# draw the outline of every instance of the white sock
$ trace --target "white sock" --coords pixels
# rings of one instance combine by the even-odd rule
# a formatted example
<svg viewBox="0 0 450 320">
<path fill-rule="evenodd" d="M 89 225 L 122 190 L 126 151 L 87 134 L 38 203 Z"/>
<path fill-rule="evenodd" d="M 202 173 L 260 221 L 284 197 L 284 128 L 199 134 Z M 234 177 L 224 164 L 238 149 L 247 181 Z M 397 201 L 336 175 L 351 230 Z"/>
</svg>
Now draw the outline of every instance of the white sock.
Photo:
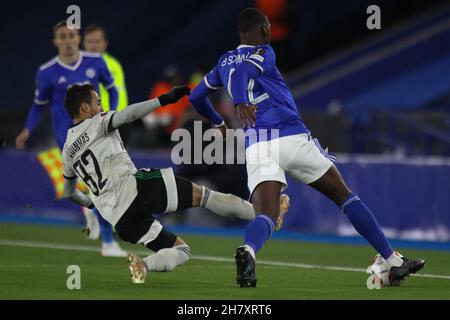
<svg viewBox="0 0 450 320">
<path fill-rule="evenodd" d="M 252 247 L 248 245 L 244 245 L 244 247 L 245 247 L 248 252 L 249 250 L 249 252 L 255 261 L 256 261 L 255 253 L 253 248 Z"/>
<path fill-rule="evenodd" d="M 387 263 L 392 267 L 398 267 L 402 265 L 403 263 L 403 259 L 394 252 L 387 260 Z"/>
<path fill-rule="evenodd" d="M 202 187 L 202 197 L 200 203 L 200 207 L 204 207 L 212 211 L 217 214 L 225 217 L 232 216 L 236 216 L 242 219 L 249 221 L 255 219 L 255 214 L 254 209 L 252 204 L 232 194 L 226 194 L 214 191 L 206 187 Z"/>
<path fill-rule="evenodd" d="M 149 271 L 165 272 L 173 270 L 176 267 L 183 264 L 189 260 L 190 254 L 190 250 L 189 246 L 184 244 L 185 245 L 180 245 L 169 248 L 162 249 L 155 253 L 143 259 Z"/>
</svg>

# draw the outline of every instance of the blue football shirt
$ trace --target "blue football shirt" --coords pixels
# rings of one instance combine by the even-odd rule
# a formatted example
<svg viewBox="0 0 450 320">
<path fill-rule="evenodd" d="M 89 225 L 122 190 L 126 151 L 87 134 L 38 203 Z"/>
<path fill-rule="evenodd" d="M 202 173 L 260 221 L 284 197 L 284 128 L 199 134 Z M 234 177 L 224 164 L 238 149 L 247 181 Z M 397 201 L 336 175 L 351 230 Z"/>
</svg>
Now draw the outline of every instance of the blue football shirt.
<svg viewBox="0 0 450 320">
<path fill-rule="evenodd" d="M 100 54 L 80 52 L 80 57 L 78 61 L 71 65 L 64 64 L 57 56 L 40 67 L 37 73 L 34 103 L 38 105 L 50 105 L 50 111 L 52 120 L 52 124 L 58 146 L 62 149 L 66 138 L 68 128 L 72 123 L 72 119 L 65 109 L 64 102 L 66 92 L 69 87 L 75 84 L 80 84 L 91 83 L 97 90 L 100 82 L 108 89 L 114 86 L 114 80 L 111 74 L 108 70 L 106 64 Z"/>
<path fill-rule="evenodd" d="M 245 101 L 236 101 L 232 94 L 232 76 L 237 67 L 243 63 L 249 63 L 255 66 L 259 71 L 259 76 L 248 79 L 248 84 L 245 99 L 247 104 L 257 105 L 256 122 L 255 129 L 279 129 L 279 137 L 290 135 L 310 132 L 304 123 L 299 113 L 293 98 L 281 74 L 276 66 L 276 58 L 275 53 L 270 45 L 260 45 L 256 46 L 244 45 L 240 45 L 234 50 L 229 51 L 221 56 L 217 64 L 204 78 L 204 82 L 209 89 L 217 89 L 222 86 L 226 88 L 231 97 L 235 103 L 241 103 Z"/>
</svg>

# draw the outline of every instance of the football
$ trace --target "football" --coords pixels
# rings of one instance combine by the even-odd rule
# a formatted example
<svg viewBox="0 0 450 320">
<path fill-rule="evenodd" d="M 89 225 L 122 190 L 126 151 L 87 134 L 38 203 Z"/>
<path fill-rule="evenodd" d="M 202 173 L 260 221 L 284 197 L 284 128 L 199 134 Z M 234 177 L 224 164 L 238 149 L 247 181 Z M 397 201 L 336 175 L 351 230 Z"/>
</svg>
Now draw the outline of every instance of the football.
<svg viewBox="0 0 450 320">
<path fill-rule="evenodd" d="M 375 275 L 374 276 L 373 282 L 379 281 L 381 286 L 399 286 L 401 281 L 395 280 L 391 280 L 389 276 L 390 272 L 389 273 L 390 267 L 386 260 L 378 253 L 373 259 L 371 265 L 367 268 L 366 273 Z M 397 255 L 402 258 L 403 256 L 397 252 L 393 252 Z"/>
</svg>

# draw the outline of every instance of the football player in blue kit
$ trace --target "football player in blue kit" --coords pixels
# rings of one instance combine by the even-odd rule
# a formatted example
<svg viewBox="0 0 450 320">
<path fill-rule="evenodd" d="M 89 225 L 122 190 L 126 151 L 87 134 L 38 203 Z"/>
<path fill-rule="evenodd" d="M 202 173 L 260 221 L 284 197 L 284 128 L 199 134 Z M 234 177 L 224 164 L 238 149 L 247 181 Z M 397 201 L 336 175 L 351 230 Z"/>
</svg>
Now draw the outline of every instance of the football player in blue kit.
<svg viewBox="0 0 450 320">
<path fill-rule="evenodd" d="M 244 244 L 236 249 L 235 256 L 237 271 L 236 281 L 242 287 L 255 287 L 257 280 L 255 270 L 255 255 L 272 235 L 279 213 L 279 202 L 280 194 L 287 186 L 285 171 L 297 180 L 309 185 L 323 194 L 336 204 L 347 216 L 354 227 L 372 246 L 383 258 L 389 270 L 389 277 L 392 282 L 399 282 L 424 267 L 425 261 L 421 259 L 408 259 L 394 252 L 371 211 L 359 197 L 349 189 L 334 163 L 334 156 L 328 154 L 313 137 L 299 114 L 296 104 L 285 82 L 276 65 L 276 55 L 270 44 L 270 24 L 266 15 L 258 9 L 248 8 L 240 13 L 237 24 L 241 44 L 235 49 L 227 52 L 219 58 L 217 65 L 211 70 L 191 93 L 190 100 L 196 111 L 208 119 L 224 134 L 227 128 L 222 118 L 216 111 L 208 98 L 209 94 L 221 87 L 226 88 L 234 103 L 236 111 L 246 135 L 246 155 L 248 182 L 251 198 L 257 217 L 246 226 Z"/>
<path fill-rule="evenodd" d="M 80 51 L 79 46 L 81 39 L 78 29 L 69 29 L 66 25 L 66 21 L 60 21 L 53 27 L 53 42 L 58 50 L 58 55 L 46 63 L 40 66 L 36 76 L 36 85 L 34 101 L 29 112 L 25 126 L 16 139 L 17 148 L 22 149 L 40 120 L 46 106 L 50 106 L 50 111 L 53 129 L 58 147 L 61 151 L 65 143 L 68 127 L 73 123 L 64 106 L 64 100 L 67 89 L 72 85 L 90 83 L 98 90 L 98 86 L 101 82 L 108 91 L 110 99 L 110 104 L 113 110 L 118 106 L 118 92 L 115 86 L 113 78 L 100 54 L 90 53 Z M 86 209 L 85 215 L 89 225 L 95 225 L 98 233 L 92 239 L 98 238 L 101 234 L 103 244 L 101 252 L 103 256 L 117 256 L 124 257 L 128 254 L 122 250 L 113 238 L 111 225 L 103 219 L 96 209 L 92 210 Z"/>
</svg>

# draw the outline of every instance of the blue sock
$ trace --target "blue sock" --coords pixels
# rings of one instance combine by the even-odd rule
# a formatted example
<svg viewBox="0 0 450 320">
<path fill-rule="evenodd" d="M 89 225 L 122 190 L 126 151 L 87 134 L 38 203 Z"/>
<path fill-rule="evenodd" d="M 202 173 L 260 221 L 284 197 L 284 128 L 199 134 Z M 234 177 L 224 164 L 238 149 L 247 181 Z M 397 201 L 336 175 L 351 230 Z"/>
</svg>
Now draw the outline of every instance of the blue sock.
<svg viewBox="0 0 450 320">
<path fill-rule="evenodd" d="M 361 201 L 359 197 L 352 193 L 340 206 L 341 210 L 346 214 L 354 227 L 376 250 L 379 253 L 387 260 L 392 255 L 393 251 L 390 245 L 375 218 L 369 208 Z"/>
<path fill-rule="evenodd" d="M 97 216 L 98 222 L 99 220 L 101 239 L 102 237 L 102 241 L 104 244 L 108 244 L 113 241 L 112 226 L 103 218 L 97 209 L 98 208 L 94 208 L 93 210 Z"/>
<path fill-rule="evenodd" d="M 255 253 L 259 251 L 267 240 L 269 239 L 274 230 L 275 226 L 275 222 L 268 216 L 264 214 L 260 214 L 252 221 L 246 227 L 244 244 L 252 247 Z"/>
</svg>

